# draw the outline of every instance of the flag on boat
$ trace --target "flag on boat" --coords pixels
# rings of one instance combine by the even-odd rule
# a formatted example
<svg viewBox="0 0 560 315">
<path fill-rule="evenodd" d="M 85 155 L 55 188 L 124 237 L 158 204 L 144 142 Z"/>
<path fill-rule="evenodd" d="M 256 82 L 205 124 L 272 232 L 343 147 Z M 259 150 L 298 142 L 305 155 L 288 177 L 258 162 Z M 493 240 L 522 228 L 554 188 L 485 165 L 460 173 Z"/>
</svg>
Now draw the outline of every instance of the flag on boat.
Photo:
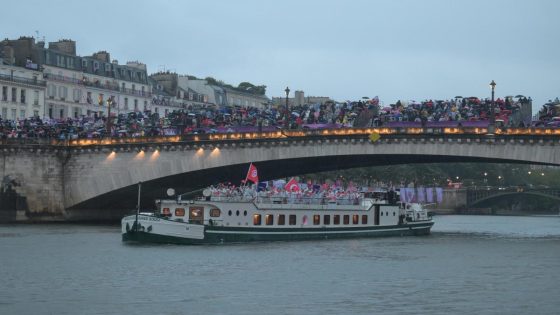
<svg viewBox="0 0 560 315">
<path fill-rule="evenodd" d="M 245 182 L 250 181 L 251 181 L 256 184 L 258 184 L 259 179 L 258 178 L 258 174 L 256 166 L 255 166 L 251 163 L 246 177 Z"/>
<path fill-rule="evenodd" d="M 300 191 L 300 188 L 297 181 L 296 182 L 295 178 L 291 178 L 285 186 L 285 190 L 289 192 L 295 192 Z"/>
<path fill-rule="evenodd" d="M 257 186 L 257 190 L 258 192 L 262 191 L 266 191 L 268 186 L 268 182 L 259 182 Z"/>
</svg>

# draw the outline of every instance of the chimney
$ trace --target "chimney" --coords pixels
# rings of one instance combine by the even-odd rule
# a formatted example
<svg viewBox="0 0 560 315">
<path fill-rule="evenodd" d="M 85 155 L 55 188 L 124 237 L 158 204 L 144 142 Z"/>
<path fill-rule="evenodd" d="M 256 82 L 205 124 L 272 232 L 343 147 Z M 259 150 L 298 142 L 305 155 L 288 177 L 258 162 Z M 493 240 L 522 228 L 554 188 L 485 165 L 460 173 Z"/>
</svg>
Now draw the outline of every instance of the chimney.
<svg viewBox="0 0 560 315">
<path fill-rule="evenodd" d="M 68 39 L 63 39 L 56 42 L 49 42 L 49 49 L 55 50 L 69 55 L 76 56 L 76 42 L 72 40 Z"/>
</svg>

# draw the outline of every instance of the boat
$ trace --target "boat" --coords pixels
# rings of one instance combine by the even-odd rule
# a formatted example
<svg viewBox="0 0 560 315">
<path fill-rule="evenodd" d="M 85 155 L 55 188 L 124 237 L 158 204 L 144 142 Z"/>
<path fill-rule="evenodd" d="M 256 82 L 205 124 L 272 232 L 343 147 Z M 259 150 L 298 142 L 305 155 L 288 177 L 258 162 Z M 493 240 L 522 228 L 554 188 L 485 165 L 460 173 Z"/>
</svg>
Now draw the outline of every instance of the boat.
<svg viewBox="0 0 560 315">
<path fill-rule="evenodd" d="M 140 212 L 124 217 L 121 222 L 122 241 L 127 242 L 184 244 L 216 244 L 264 241 L 317 240 L 344 238 L 396 236 L 428 235 L 433 224 L 432 216 L 421 203 L 408 203 L 400 201 L 399 191 L 374 191 L 353 193 L 351 198 L 305 198 L 298 195 L 287 193 L 276 195 L 253 192 L 235 196 L 213 194 L 211 190 L 205 189 L 202 197 L 185 200 L 180 198 L 156 200 L 157 209 L 154 213 Z"/>
</svg>

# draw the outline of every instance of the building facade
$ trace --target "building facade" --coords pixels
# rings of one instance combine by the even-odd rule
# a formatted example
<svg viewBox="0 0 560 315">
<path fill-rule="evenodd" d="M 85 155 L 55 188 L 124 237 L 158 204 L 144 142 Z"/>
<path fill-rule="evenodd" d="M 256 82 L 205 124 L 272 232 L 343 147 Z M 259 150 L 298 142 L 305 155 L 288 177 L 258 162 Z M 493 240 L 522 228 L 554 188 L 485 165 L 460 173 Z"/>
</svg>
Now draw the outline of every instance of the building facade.
<svg viewBox="0 0 560 315">
<path fill-rule="evenodd" d="M 44 116 L 58 119 L 70 117 L 91 116 L 107 116 L 110 111 L 112 116 L 121 113 L 150 110 L 152 98 L 151 88 L 148 82 L 147 69 L 144 64 L 137 62 L 129 62 L 125 65 L 119 65 L 116 60 L 111 61 L 109 53 L 101 51 L 90 56 L 81 57 L 76 55 L 76 42 L 69 40 L 61 40 L 57 42 L 51 42 L 47 49 L 44 42 L 35 43 L 34 37 L 22 37 L 16 40 L 5 40 L 0 43 L 0 51 L 12 52 L 11 60 L 15 66 L 23 66 L 30 63 L 34 65 L 41 71 L 46 83 Z"/>
<path fill-rule="evenodd" d="M 42 78 L 42 73 L 32 68 L 32 64 L 27 66 L 31 68 L 13 66 L 4 64 L 4 60 L 0 57 L 0 117 L 3 119 L 9 119 L 13 120 L 20 119 L 24 119 L 28 117 L 43 117 L 45 112 L 44 102 L 46 83 Z"/>
</svg>

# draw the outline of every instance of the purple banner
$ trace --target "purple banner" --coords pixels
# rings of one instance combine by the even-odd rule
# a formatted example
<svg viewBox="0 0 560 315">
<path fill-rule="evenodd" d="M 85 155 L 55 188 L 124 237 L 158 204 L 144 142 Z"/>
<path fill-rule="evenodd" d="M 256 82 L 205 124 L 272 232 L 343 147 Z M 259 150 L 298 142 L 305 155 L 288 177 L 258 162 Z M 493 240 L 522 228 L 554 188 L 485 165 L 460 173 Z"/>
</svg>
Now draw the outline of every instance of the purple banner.
<svg viewBox="0 0 560 315">
<path fill-rule="evenodd" d="M 417 202 L 422 203 L 426 202 L 425 201 L 425 193 L 424 187 L 420 187 L 416 189 L 417 193 Z"/>
<path fill-rule="evenodd" d="M 435 188 L 436 192 L 436 201 L 437 203 L 441 203 L 443 198 L 443 192 L 442 188 Z"/>
<path fill-rule="evenodd" d="M 433 195 L 433 188 L 429 187 L 430 188 L 426 188 L 426 202 L 428 203 L 432 203 L 434 202 Z"/>
</svg>

